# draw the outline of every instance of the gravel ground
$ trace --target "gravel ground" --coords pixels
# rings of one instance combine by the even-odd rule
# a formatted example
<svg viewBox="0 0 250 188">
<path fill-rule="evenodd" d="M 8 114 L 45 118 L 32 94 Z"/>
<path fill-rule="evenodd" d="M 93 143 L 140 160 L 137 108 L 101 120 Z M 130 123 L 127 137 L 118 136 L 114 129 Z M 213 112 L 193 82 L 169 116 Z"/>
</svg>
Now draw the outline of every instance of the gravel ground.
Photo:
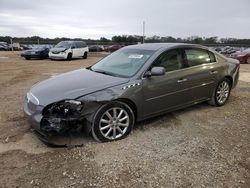
<svg viewBox="0 0 250 188">
<path fill-rule="evenodd" d="M 1 103 L 0 110 L 0 187 L 250 187 L 250 69 L 250 65 L 241 65 L 240 81 L 237 88 L 233 90 L 230 99 L 224 107 L 212 107 L 204 103 L 182 110 L 177 111 L 145 121 L 137 123 L 131 135 L 125 139 L 116 142 L 106 143 L 97 143 L 90 136 L 86 136 L 81 140 L 85 147 L 69 149 L 63 148 L 59 149 L 49 148 L 40 142 L 31 132 L 22 112 L 22 101 L 25 94 L 32 85 L 39 81 L 54 75 L 87 66 L 101 58 L 93 55 L 86 60 L 79 59 L 70 62 L 64 61 L 36 60 L 27 61 L 20 58 L 18 52 L 0 52 L 0 99 Z"/>
</svg>

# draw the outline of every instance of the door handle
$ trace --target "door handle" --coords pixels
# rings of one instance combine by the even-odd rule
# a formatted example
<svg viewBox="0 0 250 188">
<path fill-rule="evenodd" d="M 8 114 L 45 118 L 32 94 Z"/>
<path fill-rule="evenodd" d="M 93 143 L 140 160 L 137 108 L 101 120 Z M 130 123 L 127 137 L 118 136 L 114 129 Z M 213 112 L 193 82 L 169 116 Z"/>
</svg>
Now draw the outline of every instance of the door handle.
<svg viewBox="0 0 250 188">
<path fill-rule="evenodd" d="M 186 82 L 188 80 L 186 78 L 182 78 L 177 81 L 179 83 Z"/>
<path fill-rule="evenodd" d="M 210 74 L 217 74 L 219 72 L 217 71 L 214 70 L 210 71 Z"/>
</svg>

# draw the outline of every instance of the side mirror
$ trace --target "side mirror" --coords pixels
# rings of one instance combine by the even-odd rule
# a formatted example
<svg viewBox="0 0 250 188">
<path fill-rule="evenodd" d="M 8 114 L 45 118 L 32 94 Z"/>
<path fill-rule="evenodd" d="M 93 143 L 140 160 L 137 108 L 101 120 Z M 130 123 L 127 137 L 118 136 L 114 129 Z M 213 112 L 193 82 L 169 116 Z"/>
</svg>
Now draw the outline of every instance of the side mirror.
<svg viewBox="0 0 250 188">
<path fill-rule="evenodd" d="M 152 66 L 151 71 L 146 72 L 145 75 L 146 77 L 155 76 L 160 76 L 165 75 L 166 70 L 165 69 L 164 67 L 153 67 Z"/>
</svg>

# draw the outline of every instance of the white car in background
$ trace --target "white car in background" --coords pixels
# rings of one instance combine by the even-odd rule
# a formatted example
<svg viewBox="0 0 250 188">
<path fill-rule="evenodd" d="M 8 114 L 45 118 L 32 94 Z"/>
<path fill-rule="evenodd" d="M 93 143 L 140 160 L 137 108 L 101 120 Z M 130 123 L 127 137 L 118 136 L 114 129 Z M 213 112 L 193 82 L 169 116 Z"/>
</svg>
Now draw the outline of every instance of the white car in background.
<svg viewBox="0 0 250 188">
<path fill-rule="evenodd" d="M 87 56 L 89 51 L 88 47 L 84 41 L 62 41 L 58 43 L 54 48 L 50 49 L 49 56 L 50 59 L 65 59 L 70 60 L 73 58 L 80 58 L 87 59 Z"/>
</svg>

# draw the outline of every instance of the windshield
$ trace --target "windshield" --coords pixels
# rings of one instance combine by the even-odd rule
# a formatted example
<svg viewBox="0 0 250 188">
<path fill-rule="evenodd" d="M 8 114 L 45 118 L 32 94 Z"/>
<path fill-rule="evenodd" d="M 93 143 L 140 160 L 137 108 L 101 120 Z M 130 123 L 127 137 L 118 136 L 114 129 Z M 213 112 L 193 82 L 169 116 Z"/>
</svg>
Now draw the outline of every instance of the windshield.
<svg viewBox="0 0 250 188">
<path fill-rule="evenodd" d="M 66 41 L 63 41 L 59 43 L 54 47 L 59 48 L 70 48 L 71 47 L 71 43 Z"/>
<path fill-rule="evenodd" d="M 149 58 L 155 51 L 149 50 L 131 49 L 127 49 L 125 48 L 116 52 L 115 52 L 101 60 L 97 63 L 91 67 L 91 70 L 98 72 L 101 72 L 107 74 L 119 76 L 124 77 L 130 77 L 134 75 L 142 66 Z"/>
</svg>

